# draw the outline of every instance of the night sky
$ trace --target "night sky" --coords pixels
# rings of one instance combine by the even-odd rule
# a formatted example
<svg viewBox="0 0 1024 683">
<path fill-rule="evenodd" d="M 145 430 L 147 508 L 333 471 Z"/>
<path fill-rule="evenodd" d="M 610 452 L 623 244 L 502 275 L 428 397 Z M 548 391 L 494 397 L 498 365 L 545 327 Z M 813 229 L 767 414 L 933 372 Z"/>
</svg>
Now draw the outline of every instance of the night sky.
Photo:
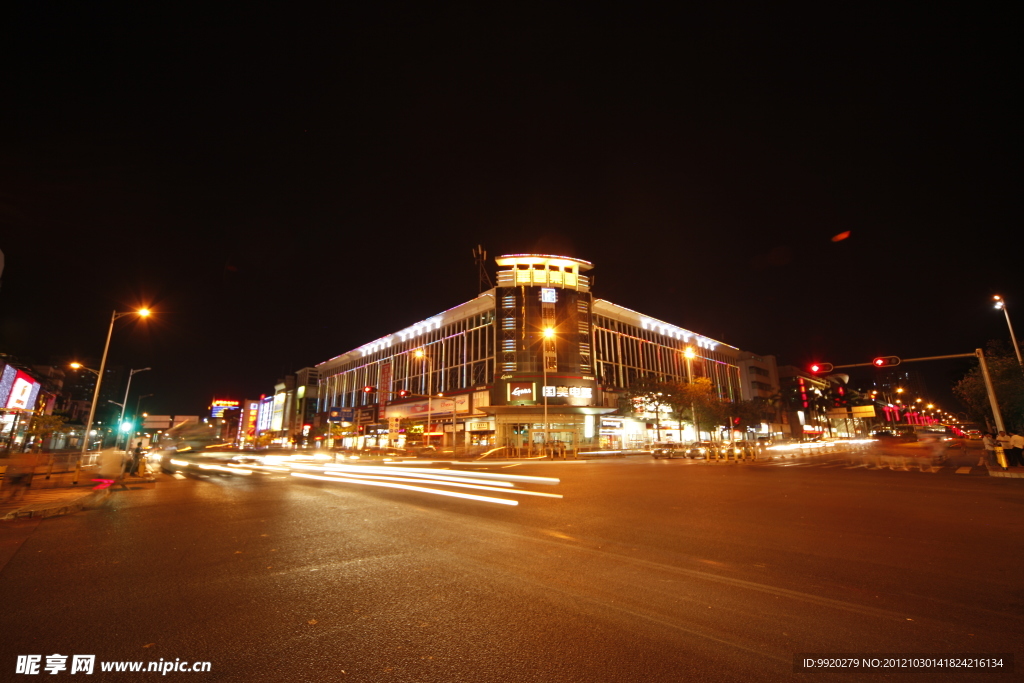
<svg viewBox="0 0 1024 683">
<path fill-rule="evenodd" d="M 5 20 L 5 104 L 0 109 L 0 248 L 7 259 L 0 289 L 0 350 L 34 363 L 100 356 L 111 312 L 147 303 L 155 312 L 149 322 L 118 321 L 109 363 L 154 368 L 133 382 L 152 413 L 197 414 L 215 397 L 256 398 L 284 374 L 324 360 L 470 299 L 479 293 L 471 249 L 480 243 L 489 253 L 556 253 L 592 261 L 596 296 L 788 364 L 865 362 L 877 355 L 919 356 L 964 353 L 1008 335 L 1005 319 L 989 302 L 995 293 L 1004 295 L 1024 334 L 1024 255 L 1019 244 L 1020 128 L 1015 95 L 1020 60 L 1017 16 L 1008 9 L 962 5 L 873 9 L 859 2 L 801 12 L 764 4 L 744 11 L 733 5 L 663 16 L 525 9 L 378 6 L 317 11 L 265 4 L 191 12 L 178 6 L 111 8 L 23 3 Z M 931 367 L 939 397 L 950 368 Z"/>
</svg>

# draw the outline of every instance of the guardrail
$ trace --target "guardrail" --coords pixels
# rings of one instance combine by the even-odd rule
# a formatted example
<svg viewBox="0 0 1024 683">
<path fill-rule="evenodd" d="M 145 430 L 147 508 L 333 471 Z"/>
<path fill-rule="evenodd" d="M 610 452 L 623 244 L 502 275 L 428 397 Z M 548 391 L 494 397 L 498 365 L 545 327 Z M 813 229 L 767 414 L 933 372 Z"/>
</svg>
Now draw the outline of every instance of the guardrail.
<svg viewBox="0 0 1024 683">
<path fill-rule="evenodd" d="M 10 455 L 27 456 L 35 460 L 33 476 L 49 479 L 51 475 L 75 471 L 81 457 L 81 467 L 89 467 L 98 464 L 99 453 L 90 453 L 82 456 L 77 452 L 67 452 L 63 453 L 19 453 Z M 8 457 L 0 457 L 0 478 L 5 477 L 8 464 Z"/>
</svg>

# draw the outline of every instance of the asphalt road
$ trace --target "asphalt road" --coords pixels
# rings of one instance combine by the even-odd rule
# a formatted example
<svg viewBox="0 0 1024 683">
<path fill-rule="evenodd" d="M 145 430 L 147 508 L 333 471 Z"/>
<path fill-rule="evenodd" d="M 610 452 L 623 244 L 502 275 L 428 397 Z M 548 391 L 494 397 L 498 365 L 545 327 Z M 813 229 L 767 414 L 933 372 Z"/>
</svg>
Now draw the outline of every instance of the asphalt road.
<svg viewBox="0 0 1024 683">
<path fill-rule="evenodd" d="M 0 680 L 33 680 L 14 674 L 18 655 L 95 654 L 97 672 L 86 680 L 319 681 L 630 681 L 1021 680 L 1024 663 L 1024 565 L 1020 539 L 1024 481 L 955 473 L 953 466 L 934 472 L 847 469 L 840 457 L 824 457 L 775 463 L 721 465 L 635 458 L 593 463 L 537 463 L 489 470 L 560 478 L 561 499 L 523 498 L 517 508 L 401 491 L 269 476 L 162 479 L 157 485 L 115 493 L 104 507 L 62 518 L 0 525 L 0 577 L 4 598 L 0 619 Z M 1018 669 L 838 670 L 793 673 L 797 653 L 951 655 L 957 653 L 1014 653 Z M 100 672 L 101 661 L 211 662 L 209 673 Z M 40 674 L 55 681 L 71 673 Z"/>
</svg>

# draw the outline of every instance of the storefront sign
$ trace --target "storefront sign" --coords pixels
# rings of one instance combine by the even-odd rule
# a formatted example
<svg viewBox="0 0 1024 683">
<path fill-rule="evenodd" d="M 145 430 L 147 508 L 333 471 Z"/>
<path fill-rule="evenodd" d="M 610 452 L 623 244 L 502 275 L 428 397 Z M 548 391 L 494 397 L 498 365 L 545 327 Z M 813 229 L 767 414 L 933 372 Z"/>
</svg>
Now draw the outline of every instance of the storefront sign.
<svg viewBox="0 0 1024 683">
<path fill-rule="evenodd" d="M 434 398 L 429 401 L 423 400 L 412 403 L 394 404 L 387 406 L 386 417 L 417 418 L 424 417 L 429 413 L 434 416 L 442 416 L 453 412 L 460 413 L 470 412 L 470 396 L 466 394 L 462 394 L 449 398 Z"/>
<path fill-rule="evenodd" d="M 589 399 L 593 397 L 593 389 L 589 387 L 544 386 L 542 389 L 542 395 L 546 397 L 562 397 L 585 398 Z"/>
<path fill-rule="evenodd" d="M 534 383 L 514 382 L 508 384 L 508 400 L 513 401 L 534 400 Z"/>
</svg>

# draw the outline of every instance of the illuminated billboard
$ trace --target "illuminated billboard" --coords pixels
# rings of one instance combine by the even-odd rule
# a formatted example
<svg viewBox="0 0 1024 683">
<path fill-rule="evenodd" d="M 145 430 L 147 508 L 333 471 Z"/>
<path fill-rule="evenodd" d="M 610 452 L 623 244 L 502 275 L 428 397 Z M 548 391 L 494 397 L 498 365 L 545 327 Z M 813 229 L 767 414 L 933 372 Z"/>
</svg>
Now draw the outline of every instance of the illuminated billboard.
<svg viewBox="0 0 1024 683">
<path fill-rule="evenodd" d="M 256 428 L 257 432 L 263 432 L 270 429 L 274 401 L 273 397 L 263 397 L 260 401 L 257 415 Z"/>
<path fill-rule="evenodd" d="M 33 409 L 41 385 L 25 372 L 18 370 L 15 374 L 13 382 L 5 406 L 8 409 L 18 409 L 29 410 Z M 3 375 L 7 375 L 6 370 L 11 369 L 8 365 Z"/>
<path fill-rule="evenodd" d="M 7 401 L 12 389 L 17 372 L 16 368 L 9 365 L 2 365 L 2 373 L 0 373 L 0 407 L 6 407 Z"/>
<path fill-rule="evenodd" d="M 254 435 L 256 426 L 256 421 L 259 408 L 259 401 L 247 400 L 243 408 L 242 413 L 240 429 L 240 433 L 246 435 Z"/>
<path fill-rule="evenodd" d="M 279 431 L 283 429 L 284 421 L 284 415 L 286 399 L 286 392 L 280 392 L 274 395 L 273 400 L 272 417 L 270 427 L 271 431 Z"/>
<path fill-rule="evenodd" d="M 210 408 L 210 417 L 216 419 L 221 418 L 224 411 L 228 409 L 236 408 L 240 406 L 240 401 L 234 400 L 218 399 L 214 399 Z"/>
</svg>

